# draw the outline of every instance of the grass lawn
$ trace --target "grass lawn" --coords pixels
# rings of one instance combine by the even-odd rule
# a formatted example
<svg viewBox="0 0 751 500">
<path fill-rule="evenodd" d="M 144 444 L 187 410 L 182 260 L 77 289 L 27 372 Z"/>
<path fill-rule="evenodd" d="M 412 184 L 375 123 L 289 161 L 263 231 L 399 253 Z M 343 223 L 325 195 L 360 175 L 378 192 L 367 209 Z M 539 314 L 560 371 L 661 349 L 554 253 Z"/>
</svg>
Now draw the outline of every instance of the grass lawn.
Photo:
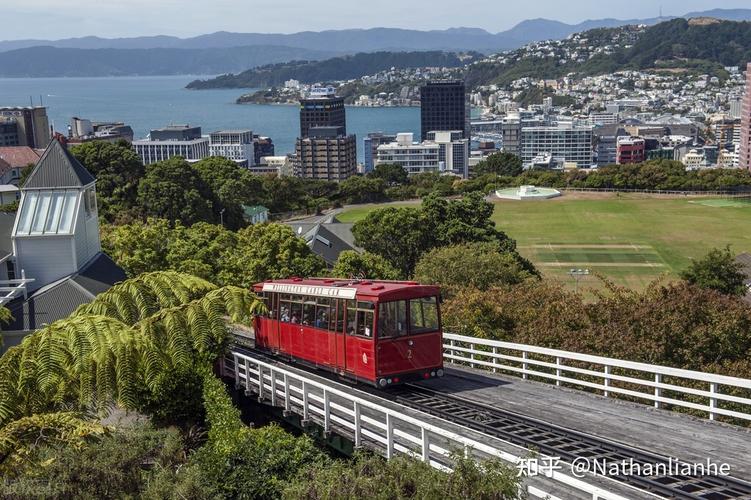
<svg viewBox="0 0 751 500">
<path fill-rule="evenodd" d="M 497 227 L 518 241 L 520 253 L 533 261 L 546 276 L 562 279 L 574 286 L 568 273 L 571 268 L 588 269 L 629 287 L 640 289 L 656 278 L 666 273 L 673 277 L 690 263 L 690 259 L 701 257 L 714 247 L 723 247 L 730 244 L 734 253 L 751 252 L 751 203 L 727 200 L 692 198 L 662 198 L 621 195 L 570 196 L 544 201 L 504 201 L 496 203 L 493 219 Z M 374 206 L 349 209 L 338 218 L 343 221 L 353 222 L 363 218 Z M 582 279 L 581 286 L 598 286 L 597 279 L 591 277 Z"/>
</svg>

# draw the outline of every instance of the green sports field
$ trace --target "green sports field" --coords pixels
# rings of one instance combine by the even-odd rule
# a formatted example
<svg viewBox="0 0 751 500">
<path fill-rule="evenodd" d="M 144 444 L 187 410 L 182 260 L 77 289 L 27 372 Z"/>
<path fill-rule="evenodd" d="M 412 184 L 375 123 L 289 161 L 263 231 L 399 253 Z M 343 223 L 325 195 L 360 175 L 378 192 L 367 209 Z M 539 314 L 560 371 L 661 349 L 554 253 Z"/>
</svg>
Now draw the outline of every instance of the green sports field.
<svg viewBox="0 0 751 500">
<path fill-rule="evenodd" d="M 567 275 L 571 269 L 588 269 L 629 287 L 640 289 L 664 273 L 674 277 L 689 264 L 691 258 L 701 257 L 712 248 L 730 245 L 735 253 L 751 252 L 751 203 L 745 200 L 690 198 L 665 198 L 607 195 L 565 196 L 556 200 L 519 202 L 505 201 L 496 203 L 494 217 L 497 227 L 516 239 L 521 253 L 533 261 L 545 275 L 563 280 L 573 285 L 573 280 Z M 352 222 L 363 218 L 374 206 L 350 209 L 338 217 L 343 221 Z M 581 281 L 581 286 L 598 286 L 596 278 L 588 277 Z"/>
</svg>

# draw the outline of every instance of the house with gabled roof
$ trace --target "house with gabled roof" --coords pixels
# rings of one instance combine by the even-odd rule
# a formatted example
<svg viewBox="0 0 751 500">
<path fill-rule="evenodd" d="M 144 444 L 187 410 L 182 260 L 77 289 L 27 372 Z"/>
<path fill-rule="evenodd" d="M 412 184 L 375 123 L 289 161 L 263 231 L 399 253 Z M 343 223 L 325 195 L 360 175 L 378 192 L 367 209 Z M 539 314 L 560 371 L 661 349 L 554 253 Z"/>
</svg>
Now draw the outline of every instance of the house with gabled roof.
<svg viewBox="0 0 751 500">
<path fill-rule="evenodd" d="M 0 259 L 0 303 L 9 309 L 14 318 L 11 324 L 2 326 L 5 348 L 19 342 L 27 334 L 52 322 L 66 317 L 81 304 L 90 302 L 98 294 L 126 278 L 125 274 L 101 249 L 96 194 L 96 180 L 60 142 L 53 139 L 22 187 L 19 207 L 9 233 L 7 224 L 0 223 L 0 249 L 11 249 L 9 253 Z"/>
</svg>

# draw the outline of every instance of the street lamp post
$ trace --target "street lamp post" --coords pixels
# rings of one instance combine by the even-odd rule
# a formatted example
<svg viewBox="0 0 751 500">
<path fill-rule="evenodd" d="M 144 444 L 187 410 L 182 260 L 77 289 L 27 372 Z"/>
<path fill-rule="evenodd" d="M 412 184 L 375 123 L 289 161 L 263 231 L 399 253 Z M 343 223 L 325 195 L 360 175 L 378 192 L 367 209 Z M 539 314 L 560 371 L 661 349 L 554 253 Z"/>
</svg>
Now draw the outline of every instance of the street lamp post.
<svg viewBox="0 0 751 500">
<path fill-rule="evenodd" d="M 571 269 L 568 274 L 575 280 L 575 292 L 578 293 L 578 289 L 579 281 L 590 274 L 590 269 Z"/>
<path fill-rule="evenodd" d="M 220 223 L 223 227 L 223 215 L 225 211 L 225 208 L 222 208 L 220 212 Z"/>
</svg>

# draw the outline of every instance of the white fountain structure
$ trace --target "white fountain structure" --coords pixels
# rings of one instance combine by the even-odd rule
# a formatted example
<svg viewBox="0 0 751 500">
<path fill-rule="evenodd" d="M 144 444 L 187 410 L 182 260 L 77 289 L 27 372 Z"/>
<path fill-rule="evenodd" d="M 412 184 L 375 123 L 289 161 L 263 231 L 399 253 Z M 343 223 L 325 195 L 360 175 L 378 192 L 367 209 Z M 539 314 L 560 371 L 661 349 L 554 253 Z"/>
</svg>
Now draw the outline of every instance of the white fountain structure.
<svg viewBox="0 0 751 500">
<path fill-rule="evenodd" d="M 541 200 L 550 199 L 562 196 L 561 192 L 555 189 L 547 188 L 540 188 L 530 185 L 525 185 L 518 188 L 511 188 L 499 190 L 496 191 L 496 196 L 501 199 L 521 201 L 532 200 Z"/>
</svg>

